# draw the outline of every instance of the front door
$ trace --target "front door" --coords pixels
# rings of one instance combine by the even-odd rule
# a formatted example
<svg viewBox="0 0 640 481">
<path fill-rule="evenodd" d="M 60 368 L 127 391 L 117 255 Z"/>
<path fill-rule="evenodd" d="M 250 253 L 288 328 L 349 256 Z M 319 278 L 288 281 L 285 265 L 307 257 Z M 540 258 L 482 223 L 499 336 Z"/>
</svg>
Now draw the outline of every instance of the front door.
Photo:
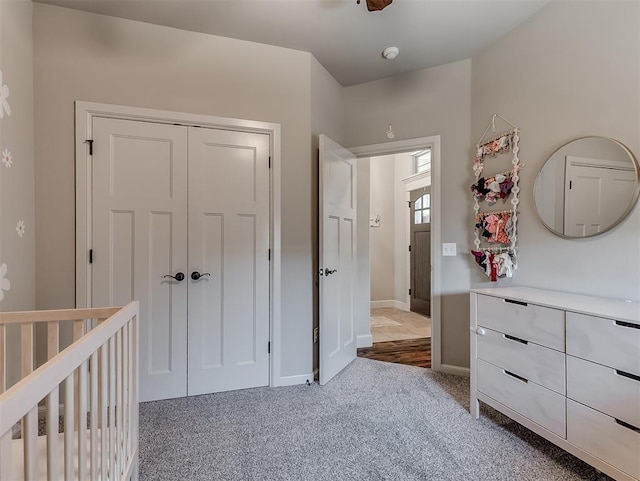
<svg viewBox="0 0 640 481">
<path fill-rule="evenodd" d="M 431 200 L 430 187 L 424 187 L 410 192 L 410 277 L 411 281 L 410 310 L 426 316 L 431 316 Z"/>
<path fill-rule="evenodd" d="M 269 385 L 269 135 L 104 118 L 95 118 L 92 166 L 92 306 L 124 305 L 134 298 L 140 300 L 140 401 L 146 401 L 226 390 Z"/>
<path fill-rule="evenodd" d="M 319 370 L 320 384 L 326 383 L 356 358 L 355 309 L 356 242 L 356 196 L 357 192 L 356 175 L 356 159 L 354 155 L 324 135 L 320 135 L 319 175 L 319 256 L 320 276 L 319 289 L 320 307 L 319 305 L 320 355 Z"/>
</svg>

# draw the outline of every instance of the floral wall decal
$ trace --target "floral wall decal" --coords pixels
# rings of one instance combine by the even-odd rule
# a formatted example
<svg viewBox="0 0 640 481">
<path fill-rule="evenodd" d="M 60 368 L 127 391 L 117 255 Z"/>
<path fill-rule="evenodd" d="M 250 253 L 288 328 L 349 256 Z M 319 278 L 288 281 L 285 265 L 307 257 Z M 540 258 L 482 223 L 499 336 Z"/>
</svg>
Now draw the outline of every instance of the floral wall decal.
<svg viewBox="0 0 640 481">
<path fill-rule="evenodd" d="M 6 168 L 10 168 L 13 162 L 12 154 L 9 150 L 5 148 L 2 152 L 2 162 L 5 166 Z"/>
<path fill-rule="evenodd" d="M 9 279 L 5 277 L 7 272 L 7 267 L 6 263 L 2 263 L 0 266 L 0 300 L 1 302 L 4 298 L 4 291 L 9 291 L 10 289 L 10 283 Z"/>
<path fill-rule="evenodd" d="M 11 115 L 11 110 L 10 106 L 8 102 L 9 92 L 9 88 L 3 81 L 2 71 L 0 69 L 0 118 L 4 118 L 5 112 L 7 115 Z"/>
<path fill-rule="evenodd" d="M 17 222 L 16 231 L 19 237 L 23 237 L 25 233 L 26 229 L 25 221 L 21 220 Z"/>
</svg>

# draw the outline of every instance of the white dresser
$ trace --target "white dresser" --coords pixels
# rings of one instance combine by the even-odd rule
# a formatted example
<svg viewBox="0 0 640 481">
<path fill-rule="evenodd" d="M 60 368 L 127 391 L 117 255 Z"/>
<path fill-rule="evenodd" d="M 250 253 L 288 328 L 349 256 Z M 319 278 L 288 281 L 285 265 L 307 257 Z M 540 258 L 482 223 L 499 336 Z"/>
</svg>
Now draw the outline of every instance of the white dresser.
<svg viewBox="0 0 640 481">
<path fill-rule="evenodd" d="M 478 289 L 471 291 L 471 415 L 479 417 L 479 400 L 489 405 L 617 480 L 640 480 L 640 304 L 623 301 L 521 287 Z"/>
</svg>

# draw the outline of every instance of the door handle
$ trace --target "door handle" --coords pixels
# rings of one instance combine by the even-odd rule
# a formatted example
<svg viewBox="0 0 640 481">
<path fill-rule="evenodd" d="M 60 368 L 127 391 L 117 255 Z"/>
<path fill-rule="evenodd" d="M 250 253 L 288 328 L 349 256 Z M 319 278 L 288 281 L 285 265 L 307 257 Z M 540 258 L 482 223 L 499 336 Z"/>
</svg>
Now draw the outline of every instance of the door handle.
<svg viewBox="0 0 640 481">
<path fill-rule="evenodd" d="M 175 280 L 179 282 L 183 281 L 185 278 L 185 277 L 184 273 L 180 272 L 177 272 L 175 276 L 169 275 L 164 275 L 163 278 L 170 278 Z"/>
<path fill-rule="evenodd" d="M 328 276 L 337 272 L 337 269 L 329 270 L 331 269 L 325 268 L 325 276 Z"/>
<path fill-rule="evenodd" d="M 191 279 L 194 280 L 198 280 L 202 277 L 206 276 L 210 276 L 210 273 L 202 273 L 202 274 L 197 271 L 195 271 L 191 273 Z"/>
</svg>

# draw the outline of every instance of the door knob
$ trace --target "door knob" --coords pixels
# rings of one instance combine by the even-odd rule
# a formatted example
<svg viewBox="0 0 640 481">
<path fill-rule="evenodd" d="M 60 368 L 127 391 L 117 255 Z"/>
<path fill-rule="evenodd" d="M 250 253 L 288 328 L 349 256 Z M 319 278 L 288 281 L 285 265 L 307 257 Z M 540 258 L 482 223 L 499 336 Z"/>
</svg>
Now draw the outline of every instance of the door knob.
<svg viewBox="0 0 640 481">
<path fill-rule="evenodd" d="M 205 276 L 210 276 L 210 273 L 202 273 L 202 274 L 197 271 L 195 271 L 191 273 L 191 279 L 193 280 L 197 280 Z"/>
<path fill-rule="evenodd" d="M 337 269 L 329 270 L 331 269 L 325 268 L 325 276 L 328 276 L 337 272 Z"/>
<path fill-rule="evenodd" d="M 177 272 L 175 276 L 169 275 L 164 275 L 163 278 L 171 278 L 179 282 L 183 281 L 185 278 L 185 277 L 184 273 L 180 272 Z"/>
</svg>

